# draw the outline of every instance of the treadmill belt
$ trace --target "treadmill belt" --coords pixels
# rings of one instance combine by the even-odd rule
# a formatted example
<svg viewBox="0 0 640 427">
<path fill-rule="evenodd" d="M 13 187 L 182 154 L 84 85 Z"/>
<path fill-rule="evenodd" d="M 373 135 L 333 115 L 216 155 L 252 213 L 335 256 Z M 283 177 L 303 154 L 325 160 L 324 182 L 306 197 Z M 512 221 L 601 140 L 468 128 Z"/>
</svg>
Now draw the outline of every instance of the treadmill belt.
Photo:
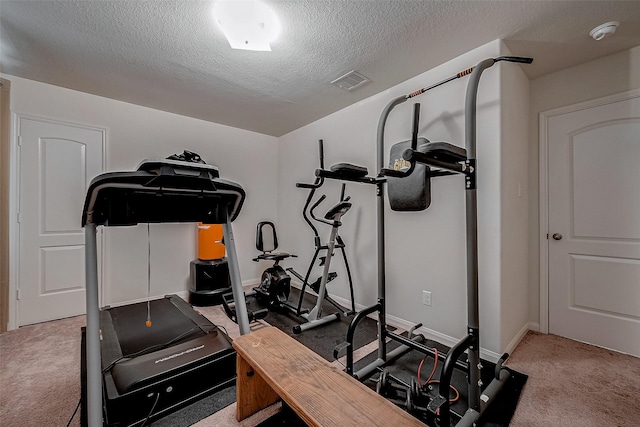
<svg viewBox="0 0 640 427">
<path fill-rule="evenodd" d="M 147 315 L 147 302 L 139 303 L 109 309 L 115 331 L 117 335 L 123 356 L 126 357 L 152 347 L 178 343 L 186 339 L 206 334 L 194 322 L 187 317 L 167 298 L 161 298 L 150 302 L 151 321 L 152 327 L 146 327 Z"/>
</svg>

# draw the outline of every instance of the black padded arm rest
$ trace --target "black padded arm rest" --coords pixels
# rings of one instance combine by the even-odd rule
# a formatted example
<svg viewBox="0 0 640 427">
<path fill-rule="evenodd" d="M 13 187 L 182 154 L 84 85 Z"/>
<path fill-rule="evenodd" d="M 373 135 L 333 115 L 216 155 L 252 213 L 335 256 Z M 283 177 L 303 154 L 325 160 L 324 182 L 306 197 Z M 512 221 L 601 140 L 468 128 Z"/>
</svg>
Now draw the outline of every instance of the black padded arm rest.
<svg viewBox="0 0 640 427">
<path fill-rule="evenodd" d="M 430 142 L 425 145 L 423 150 L 420 150 L 424 153 L 437 160 L 453 163 L 461 162 L 467 160 L 467 154 L 464 148 L 445 142 Z"/>
<path fill-rule="evenodd" d="M 225 223 L 228 219 L 233 221 L 239 213 L 246 193 L 239 184 L 213 177 L 207 174 L 189 175 L 163 175 L 139 170 L 134 172 L 112 172 L 99 175 L 91 181 L 85 201 L 81 226 L 91 223 L 108 226 L 134 225 L 140 223 L 183 222 Z"/>
<path fill-rule="evenodd" d="M 367 175 L 368 171 L 366 167 L 356 165 L 348 163 L 339 163 L 331 166 L 330 171 L 344 176 L 355 177 L 363 177 Z"/>
</svg>

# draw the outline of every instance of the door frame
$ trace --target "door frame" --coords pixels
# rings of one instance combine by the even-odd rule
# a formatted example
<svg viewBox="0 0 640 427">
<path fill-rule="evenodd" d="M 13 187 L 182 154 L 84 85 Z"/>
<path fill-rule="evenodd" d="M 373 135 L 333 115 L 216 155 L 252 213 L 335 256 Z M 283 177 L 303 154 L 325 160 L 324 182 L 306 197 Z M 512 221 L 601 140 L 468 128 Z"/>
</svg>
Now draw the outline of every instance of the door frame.
<svg viewBox="0 0 640 427">
<path fill-rule="evenodd" d="M 9 312 L 9 266 L 10 249 L 9 242 L 10 238 L 9 229 L 9 223 L 10 207 L 9 203 L 10 183 L 10 151 L 12 122 L 10 109 L 11 81 L 7 79 L 0 77 L 0 124 L 2 124 L 2 129 L 0 129 L 0 323 L 0 333 L 5 332 L 8 328 L 9 321 L 10 317 Z"/>
<path fill-rule="evenodd" d="M 588 109 L 640 97 L 640 88 L 575 104 L 541 112 L 539 116 L 539 267 L 539 332 L 549 334 L 549 272 L 548 259 L 549 255 L 548 224 L 549 213 L 548 192 L 548 151 L 549 147 L 548 134 L 548 122 L 551 117 Z"/>
<path fill-rule="evenodd" d="M 108 129 L 103 127 L 71 122 L 48 117 L 39 116 L 18 112 L 12 112 L 10 147 L 10 177 L 9 204 L 10 208 L 9 221 L 9 236 L 10 256 L 9 263 L 10 267 L 9 282 L 9 313 L 8 330 L 18 329 L 19 320 L 18 289 L 19 279 L 20 229 L 18 221 L 18 215 L 20 196 L 20 167 L 21 163 L 18 136 L 22 119 L 35 120 L 47 123 L 97 131 L 102 134 L 102 170 L 106 171 L 107 159 L 107 143 Z M 99 265 L 103 265 L 99 274 L 99 302 L 104 301 L 103 295 L 105 248 L 105 239 L 101 237 L 99 250 L 100 256 Z M 98 233 L 103 233 L 101 228 Z"/>
</svg>

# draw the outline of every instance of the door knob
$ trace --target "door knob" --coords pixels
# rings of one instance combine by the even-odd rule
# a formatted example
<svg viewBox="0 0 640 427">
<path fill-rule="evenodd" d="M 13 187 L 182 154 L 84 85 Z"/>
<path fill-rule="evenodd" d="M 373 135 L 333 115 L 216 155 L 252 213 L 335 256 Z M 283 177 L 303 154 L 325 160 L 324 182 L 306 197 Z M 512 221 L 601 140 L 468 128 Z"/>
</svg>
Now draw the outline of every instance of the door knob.
<svg viewBox="0 0 640 427">
<path fill-rule="evenodd" d="M 554 240 L 561 240 L 563 236 L 561 235 L 563 234 L 558 233 L 554 233 L 552 236 Z"/>
</svg>

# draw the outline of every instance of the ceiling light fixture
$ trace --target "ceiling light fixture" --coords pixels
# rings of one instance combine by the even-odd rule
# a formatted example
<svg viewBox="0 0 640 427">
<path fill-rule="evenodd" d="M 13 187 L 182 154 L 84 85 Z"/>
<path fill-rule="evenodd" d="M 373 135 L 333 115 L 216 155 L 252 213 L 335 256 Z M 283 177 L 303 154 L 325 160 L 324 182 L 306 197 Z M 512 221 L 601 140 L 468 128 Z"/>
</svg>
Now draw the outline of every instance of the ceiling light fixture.
<svg viewBox="0 0 640 427">
<path fill-rule="evenodd" d="M 213 10 L 214 18 L 226 37 L 232 49 L 263 51 L 271 51 L 271 43 L 276 39 L 280 31 L 280 24 L 277 16 L 270 6 L 260 1 L 254 0 L 220 0 L 215 3 Z"/>
<path fill-rule="evenodd" d="M 598 26 L 589 33 L 592 38 L 597 41 L 601 40 L 615 33 L 616 30 L 620 23 L 617 21 L 613 21 Z"/>
</svg>

